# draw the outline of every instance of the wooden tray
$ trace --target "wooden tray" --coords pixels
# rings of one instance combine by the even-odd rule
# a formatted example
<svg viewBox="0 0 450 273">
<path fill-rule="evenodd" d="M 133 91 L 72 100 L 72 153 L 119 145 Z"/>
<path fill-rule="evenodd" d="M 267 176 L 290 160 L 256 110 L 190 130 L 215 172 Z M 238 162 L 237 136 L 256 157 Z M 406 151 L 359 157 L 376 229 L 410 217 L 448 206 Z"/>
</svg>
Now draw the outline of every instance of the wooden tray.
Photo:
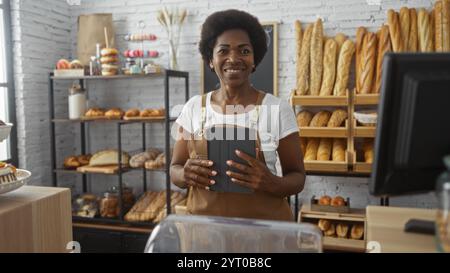
<svg viewBox="0 0 450 273">
<path fill-rule="evenodd" d="M 115 174 L 118 172 L 119 168 L 120 167 L 116 164 L 117 165 L 99 166 L 82 166 L 77 168 L 77 171 L 83 173 L 94 173 L 111 174 Z M 128 166 L 123 166 L 122 169 L 126 169 L 127 167 Z"/>
<path fill-rule="evenodd" d="M 165 118 L 165 116 L 155 116 L 153 117 L 125 117 L 122 119 L 129 121 L 134 121 L 157 120 L 164 120 Z"/>
<path fill-rule="evenodd" d="M 82 120 L 86 121 L 101 120 L 120 120 L 123 118 L 117 118 L 117 117 L 115 118 L 103 116 L 97 117 L 83 116 L 79 119 Z"/>
<path fill-rule="evenodd" d="M 350 211 L 350 200 L 348 197 L 346 200 L 346 205 L 344 206 L 339 206 L 337 207 L 329 205 L 322 205 L 318 204 L 318 200 L 317 200 L 315 195 L 313 195 L 310 202 L 310 209 L 313 211 L 326 212 L 345 213 L 349 213 Z"/>
<path fill-rule="evenodd" d="M 359 162 L 355 162 L 353 165 L 353 170 L 358 173 L 365 173 L 370 174 L 372 171 L 372 163 Z"/>
<path fill-rule="evenodd" d="M 341 162 L 329 161 L 308 160 L 304 160 L 305 170 L 308 171 L 329 172 L 348 172 L 348 162 L 346 161 Z"/>
</svg>

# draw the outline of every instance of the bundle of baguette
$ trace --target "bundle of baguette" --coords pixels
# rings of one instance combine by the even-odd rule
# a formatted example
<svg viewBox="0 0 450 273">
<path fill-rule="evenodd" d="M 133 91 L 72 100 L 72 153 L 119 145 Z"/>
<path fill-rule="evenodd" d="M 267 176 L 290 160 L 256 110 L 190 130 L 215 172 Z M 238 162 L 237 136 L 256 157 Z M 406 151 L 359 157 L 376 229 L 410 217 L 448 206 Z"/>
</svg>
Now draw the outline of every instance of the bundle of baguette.
<svg viewBox="0 0 450 273">
<path fill-rule="evenodd" d="M 149 191 L 144 193 L 141 197 L 130 210 L 125 216 L 125 221 L 147 221 L 162 220 L 164 217 L 164 215 L 160 215 L 166 204 L 166 191 L 154 192 Z M 183 201 L 184 195 L 178 192 L 172 191 L 171 194 L 171 207 L 176 205 Z"/>
<path fill-rule="evenodd" d="M 353 224 L 350 229 L 350 223 L 340 222 L 336 223 L 332 221 L 325 219 L 320 219 L 318 222 L 318 228 L 322 231 L 324 236 L 341 238 L 359 240 L 363 240 L 364 232 L 364 226 L 361 224 Z"/>
<path fill-rule="evenodd" d="M 310 138 L 306 139 L 302 137 L 301 140 L 305 139 L 306 147 L 304 143 L 301 151 L 304 151 L 304 161 L 325 161 L 344 162 L 346 157 L 345 158 L 346 144 L 346 139 L 342 138 L 334 138 L 336 139 L 328 138 Z"/>
<path fill-rule="evenodd" d="M 296 20 L 295 25 L 297 45 L 297 74 L 297 84 L 295 94 L 301 96 L 305 95 L 322 96 L 345 96 L 347 93 L 347 89 L 352 59 L 354 52 L 354 45 L 352 41 L 346 38 L 345 34 L 339 33 L 333 38 L 326 39 L 324 35 L 322 20 L 318 19 L 314 24 L 309 24 L 303 33 L 300 22 Z"/>
</svg>

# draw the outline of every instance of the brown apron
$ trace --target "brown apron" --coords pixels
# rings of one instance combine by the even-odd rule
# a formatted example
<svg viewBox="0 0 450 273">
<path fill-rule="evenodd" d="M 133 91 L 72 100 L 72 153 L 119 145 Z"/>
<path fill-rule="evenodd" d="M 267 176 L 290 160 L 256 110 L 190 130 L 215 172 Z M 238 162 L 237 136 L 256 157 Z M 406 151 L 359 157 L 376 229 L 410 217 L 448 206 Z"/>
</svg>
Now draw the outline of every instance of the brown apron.
<svg viewBox="0 0 450 273">
<path fill-rule="evenodd" d="M 250 194 L 240 193 L 228 193 L 209 191 L 199 187 L 190 187 L 188 195 L 187 206 L 188 213 L 192 214 L 216 216 L 234 217 L 286 221 L 294 221 L 293 215 L 286 198 L 278 197 L 262 192 L 256 191 Z M 204 136 L 206 131 L 205 127 L 206 117 L 206 98 L 207 94 L 202 96 L 201 113 L 202 113 L 201 122 L 201 127 L 188 142 L 189 157 L 197 159 L 208 159 L 207 140 Z M 265 94 L 260 91 L 255 108 L 255 116 L 253 124 L 257 126 L 259 113 L 259 109 Z M 258 157 L 261 161 L 265 163 L 263 152 L 259 149 L 260 153 Z M 261 147 L 258 132 L 256 146 Z"/>
</svg>

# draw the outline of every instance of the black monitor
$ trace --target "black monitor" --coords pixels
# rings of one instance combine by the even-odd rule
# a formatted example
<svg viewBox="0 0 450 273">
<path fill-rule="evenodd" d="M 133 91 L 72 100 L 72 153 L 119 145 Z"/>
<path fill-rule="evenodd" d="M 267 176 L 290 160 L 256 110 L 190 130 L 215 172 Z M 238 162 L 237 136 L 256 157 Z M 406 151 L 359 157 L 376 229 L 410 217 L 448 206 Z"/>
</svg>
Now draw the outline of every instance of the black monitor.
<svg viewBox="0 0 450 273">
<path fill-rule="evenodd" d="M 385 56 L 383 66 L 383 76 L 378 113 L 378 120 L 374 151 L 373 171 L 370 180 L 370 191 L 372 195 L 385 197 L 434 191 L 437 177 L 444 169 L 443 156 L 450 153 L 450 54 L 437 53 L 423 54 L 390 54 Z"/>
</svg>

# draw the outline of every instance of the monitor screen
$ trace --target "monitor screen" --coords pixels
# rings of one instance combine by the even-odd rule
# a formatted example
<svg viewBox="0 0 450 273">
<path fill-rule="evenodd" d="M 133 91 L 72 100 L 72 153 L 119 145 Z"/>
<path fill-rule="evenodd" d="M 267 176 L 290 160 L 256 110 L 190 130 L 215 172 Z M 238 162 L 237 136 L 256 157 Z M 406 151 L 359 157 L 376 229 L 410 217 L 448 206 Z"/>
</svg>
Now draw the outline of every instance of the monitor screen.
<svg viewBox="0 0 450 273">
<path fill-rule="evenodd" d="M 390 53 L 385 56 L 383 66 L 383 76 L 378 113 L 378 121 L 375 142 L 375 151 L 372 174 L 369 185 L 371 194 L 378 196 L 392 196 L 433 191 L 435 187 L 437 176 L 444 170 L 443 157 L 450 153 L 450 54 L 437 53 L 417 54 L 398 54 Z"/>
</svg>

